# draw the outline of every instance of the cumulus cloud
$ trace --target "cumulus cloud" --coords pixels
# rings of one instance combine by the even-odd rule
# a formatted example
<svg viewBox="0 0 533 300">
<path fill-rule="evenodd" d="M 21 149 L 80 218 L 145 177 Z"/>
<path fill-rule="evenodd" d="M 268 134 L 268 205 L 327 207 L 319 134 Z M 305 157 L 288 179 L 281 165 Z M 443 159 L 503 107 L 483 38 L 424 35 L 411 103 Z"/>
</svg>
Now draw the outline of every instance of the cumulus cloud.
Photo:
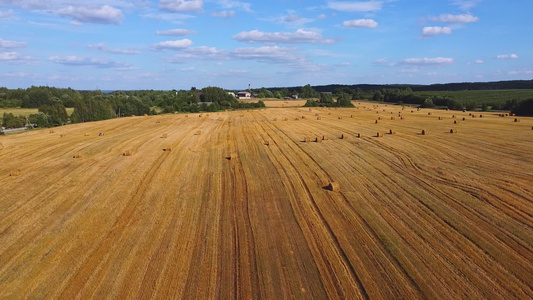
<svg viewBox="0 0 533 300">
<path fill-rule="evenodd" d="M 159 3 L 159 8 L 166 11 L 175 12 L 197 12 L 202 10 L 203 6 L 203 1 L 201 0 L 192 0 L 188 1 L 184 0 L 160 0 Z"/>
<path fill-rule="evenodd" d="M 365 2 L 343 1 L 329 1 L 327 5 L 328 8 L 335 10 L 349 12 L 369 12 L 380 11 L 383 5 L 383 1 L 369 1 Z"/>
<path fill-rule="evenodd" d="M 518 55 L 514 54 L 509 54 L 511 55 L 498 55 L 497 58 L 500 59 L 518 59 Z"/>
<path fill-rule="evenodd" d="M 109 49 L 105 43 L 98 43 L 100 44 L 90 45 L 86 46 L 91 49 L 96 49 L 106 53 L 117 54 L 127 54 L 131 55 L 134 54 L 138 54 L 141 52 L 140 51 L 132 49 Z"/>
<path fill-rule="evenodd" d="M 421 66 L 426 65 L 447 65 L 455 63 L 453 58 L 435 57 L 437 58 L 408 58 L 402 61 L 401 64 L 410 65 L 417 65 Z"/>
<path fill-rule="evenodd" d="M 475 64 L 482 64 L 485 62 L 483 60 L 479 59 L 475 61 Z"/>
<path fill-rule="evenodd" d="M 53 56 L 48 58 L 49 61 L 60 64 L 70 66 L 96 67 L 99 68 L 125 68 L 130 66 L 127 64 L 99 58 L 87 58 L 71 55 L 73 56 Z"/>
<path fill-rule="evenodd" d="M 171 29 L 169 30 L 157 31 L 156 33 L 157 35 L 170 36 L 183 36 L 190 35 L 198 33 L 197 32 L 193 30 L 183 29 Z"/>
<path fill-rule="evenodd" d="M 378 24 L 375 20 L 371 19 L 358 19 L 354 20 L 344 21 L 342 24 L 343 27 L 350 28 L 375 28 L 379 25 Z"/>
<path fill-rule="evenodd" d="M 27 42 L 23 42 L 11 41 L 4 40 L 0 38 L 0 48 L 20 48 L 25 47 L 27 46 Z"/>
<path fill-rule="evenodd" d="M 380 59 L 379 59 L 375 61 L 374 60 L 374 64 L 382 66 L 393 66 L 397 64 L 394 63 L 389 61 L 389 60 L 382 58 Z"/>
<path fill-rule="evenodd" d="M 430 17 L 430 20 L 437 22 L 450 23 L 471 23 L 479 21 L 479 18 L 472 15 L 472 14 L 468 13 L 466 14 L 455 15 L 449 14 L 443 14 L 439 16 L 436 16 Z"/>
<path fill-rule="evenodd" d="M 13 17 L 14 15 L 13 10 L 11 9 L 7 11 L 0 11 L 0 19 L 9 19 Z"/>
<path fill-rule="evenodd" d="M 230 18 L 234 16 L 235 15 L 235 11 L 221 11 L 219 12 L 215 12 L 211 14 L 213 17 L 224 18 Z"/>
<path fill-rule="evenodd" d="M 251 9 L 251 5 L 250 3 L 233 0 L 221 0 L 217 2 L 220 6 L 226 9 L 239 9 L 250 13 L 254 11 Z"/>
<path fill-rule="evenodd" d="M 21 54 L 17 52 L 0 52 L 0 61 L 4 61 L 13 64 L 21 64 L 32 65 L 36 63 L 36 58 L 30 56 L 26 56 Z"/>
<path fill-rule="evenodd" d="M 452 31 L 450 27 L 443 27 L 436 26 L 432 27 L 424 27 L 422 30 L 422 35 L 423 37 L 427 37 L 439 35 L 449 35 L 453 32 Z"/>
<path fill-rule="evenodd" d="M 56 10 L 55 13 L 60 16 L 70 17 L 79 22 L 84 23 L 114 24 L 120 24 L 123 17 L 122 10 L 106 5 L 99 7 L 71 6 L 69 6 Z"/>
<path fill-rule="evenodd" d="M 238 34 L 233 36 L 235 40 L 248 43 L 280 44 L 331 44 L 337 41 L 334 39 L 326 39 L 319 33 L 311 31 L 307 31 L 299 28 L 296 32 L 263 32 L 256 30 L 246 32 L 242 32 Z"/>
<path fill-rule="evenodd" d="M 482 0 L 451 0 L 451 3 L 456 6 L 457 6 L 462 10 L 468 11 L 469 10 L 475 7 Z"/>
<path fill-rule="evenodd" d="M 175 50 L 184 48 L 188 47 L 192 45 L 192 41 L 188 39 L 181 39 L 183 40 L 166 41 L 158 43 L 152 46 L 153 49 L 158 50 Z"/>
</svg>

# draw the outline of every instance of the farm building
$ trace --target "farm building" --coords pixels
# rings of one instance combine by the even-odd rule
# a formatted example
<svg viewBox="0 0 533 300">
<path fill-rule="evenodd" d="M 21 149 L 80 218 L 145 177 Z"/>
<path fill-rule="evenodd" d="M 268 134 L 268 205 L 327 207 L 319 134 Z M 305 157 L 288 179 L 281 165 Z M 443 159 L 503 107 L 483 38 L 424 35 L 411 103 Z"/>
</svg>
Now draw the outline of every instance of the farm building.
<svg viewBox="0 0 533 300">
<path fill-rule="evenodd" d="M 240 99 L 251 99 L 251 93 L 246 91 L 242 91 L 237 93 L 237 98 Z"/>
</svg>

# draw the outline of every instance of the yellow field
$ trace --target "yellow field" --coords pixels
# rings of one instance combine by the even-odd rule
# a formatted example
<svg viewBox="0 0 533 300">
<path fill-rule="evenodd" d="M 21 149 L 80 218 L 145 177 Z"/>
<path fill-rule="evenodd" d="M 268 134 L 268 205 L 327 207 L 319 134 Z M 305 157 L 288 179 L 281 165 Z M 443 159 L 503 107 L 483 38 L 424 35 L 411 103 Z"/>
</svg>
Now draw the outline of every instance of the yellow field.
<svg viewBox="0 0 533 300">
<path fill-rule="evenodd" d="M 323 109 L 289 108 L 206 114 L 172 115 L 126 118 L 70 126 L 0 137 L 0 299 L 45 298 L 76 299 L 99 298 L 126 299 L 147 298 L 174 299 L 281 299 L 285 298 L 332 299 L 529 299 L 533 298 L 533 118 L 502 117 L 489 113 L 472 119 L 469 113 L 411 109 L 363 103 L 356 109 Z M 334 180 L 341 188 L 331 191 L 324 188 Z"/>
<path fill-rule="evenodd" d="M 16 116 L 22 115 L 23 116 L 28 116 L 32 114 L 36 114 L 38 113 L 38 109 L 34 108 L 0 108 L 0 123 L 3 118 L 3 114 L 6 113 L 11 113 Z M 67 114 L 71 115 L 73 111 L 73 108 L 66 108 Z"/>
</svg>

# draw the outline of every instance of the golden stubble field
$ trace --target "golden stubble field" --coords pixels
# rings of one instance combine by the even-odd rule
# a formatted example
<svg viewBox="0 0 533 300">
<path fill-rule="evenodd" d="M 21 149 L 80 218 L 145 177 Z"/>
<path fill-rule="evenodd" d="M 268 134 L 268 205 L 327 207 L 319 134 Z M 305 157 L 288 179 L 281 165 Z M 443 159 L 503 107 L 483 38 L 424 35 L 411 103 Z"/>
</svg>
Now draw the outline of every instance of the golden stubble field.
<svg viewBox="0 0 533 300">
<path fill-rule="evenodd" d="M 43 298 L 79 299 L 96 298 L 127 299 L 135 298 L 184 299 L 277 299 L 290 298 L 325 299 L 398 299 L 522 299 L 533 298 L 533 118 L 499 117 L 488 112 L 474 118 L 469 113 L 405 108 L 358 102 L 358 109 L 323 109 L 287 108 L 253 111 L 126 118 L 69 126 L 0 137 L 0 299 Z M 334 180 L 341 189 L 330 191 L 324 188 Z"/>
</svg>

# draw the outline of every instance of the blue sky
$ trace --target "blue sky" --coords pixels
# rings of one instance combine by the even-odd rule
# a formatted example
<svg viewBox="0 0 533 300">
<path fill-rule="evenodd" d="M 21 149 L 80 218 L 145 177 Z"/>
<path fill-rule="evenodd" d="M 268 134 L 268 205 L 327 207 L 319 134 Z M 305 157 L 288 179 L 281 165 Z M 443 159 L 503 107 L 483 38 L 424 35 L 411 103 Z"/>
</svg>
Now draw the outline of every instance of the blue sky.
<svg viewBox="0 0 533 300">
<path fill-rule="evenodd" d="M 370 83 L 403 83 L 424 84 L 453 82 L 533 79 L 533 28 L 530 15 L 533 10 L 533 1 L 459 0 L 426 1 L 416 0 L 350 1 L 309 1 L 275 0 L 271 1 L 193 0 L 126 1 L 122 0 L 0 0 L 0 86 L 11 88 L 25 88 L 35 84 L 80 89 L 188 89 L 192 87 L 218 86 L 229 89 L 244 89 L 250 84 L 255 87 Z"/>
</svg>

